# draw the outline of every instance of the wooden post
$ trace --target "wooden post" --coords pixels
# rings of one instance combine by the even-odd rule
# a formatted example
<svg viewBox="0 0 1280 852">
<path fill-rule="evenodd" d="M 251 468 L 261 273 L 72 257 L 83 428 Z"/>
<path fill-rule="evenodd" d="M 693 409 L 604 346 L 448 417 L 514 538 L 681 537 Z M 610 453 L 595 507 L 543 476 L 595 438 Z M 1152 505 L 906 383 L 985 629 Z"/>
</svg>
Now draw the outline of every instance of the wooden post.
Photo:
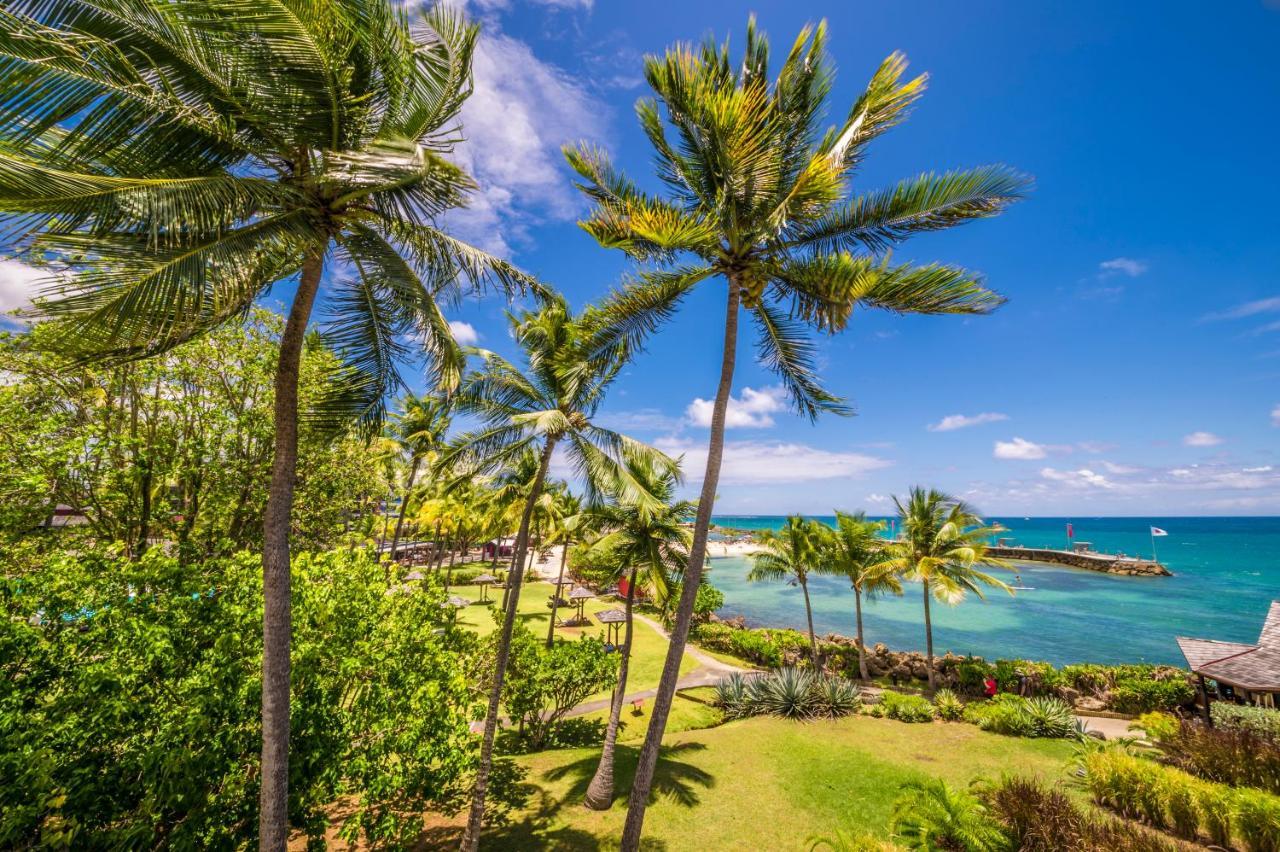
<svg viewBox="0 0 1280 852">
<path fill-rule="evenodd" d="M 1198 683 L 1201 696 L 1203 717 L 1207 728 L 1213 728 L 1213 724 L 1210 710 L 1209 701 L 1210 701 L 1204 676 L 1198 673 Z"/>
</svg>

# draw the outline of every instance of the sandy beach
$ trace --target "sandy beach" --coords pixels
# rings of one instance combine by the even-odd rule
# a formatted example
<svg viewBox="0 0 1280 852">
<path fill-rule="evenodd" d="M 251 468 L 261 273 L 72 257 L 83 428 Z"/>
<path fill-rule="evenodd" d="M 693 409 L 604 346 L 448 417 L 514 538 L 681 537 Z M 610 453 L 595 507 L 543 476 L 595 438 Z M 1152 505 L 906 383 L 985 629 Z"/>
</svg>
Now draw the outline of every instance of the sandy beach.
<svg viewBox="0 0 1280 852">
<path fill-rule="evenodd" d="M 760 549 L 760 545 L 752 542 L 728 542 L 708 541 L 707 546 L 707 556 L 711 558 L 737 556 L 747 556 Z"/>
</svg>

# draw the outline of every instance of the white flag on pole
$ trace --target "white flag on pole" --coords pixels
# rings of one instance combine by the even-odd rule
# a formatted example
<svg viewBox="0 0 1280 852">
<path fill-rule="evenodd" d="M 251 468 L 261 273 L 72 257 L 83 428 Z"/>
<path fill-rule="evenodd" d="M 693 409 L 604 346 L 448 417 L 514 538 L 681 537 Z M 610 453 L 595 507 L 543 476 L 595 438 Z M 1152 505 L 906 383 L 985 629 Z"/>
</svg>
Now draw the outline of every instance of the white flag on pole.
<svg viewBox="0 0 1280 852">
<path fill-rule="evenodd" d="M 1169 535 L 1166 530 L 1156 527 L 1152 526 L 1150 529 L 1152 537 L 1161 537 Z"/>
</svg>

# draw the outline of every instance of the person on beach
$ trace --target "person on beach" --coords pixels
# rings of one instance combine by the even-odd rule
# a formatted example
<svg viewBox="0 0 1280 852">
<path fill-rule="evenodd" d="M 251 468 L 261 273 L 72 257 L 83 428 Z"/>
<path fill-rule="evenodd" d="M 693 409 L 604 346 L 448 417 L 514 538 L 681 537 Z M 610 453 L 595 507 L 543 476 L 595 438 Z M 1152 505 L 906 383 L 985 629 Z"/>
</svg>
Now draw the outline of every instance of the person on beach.
<svg viewBox="0 0 1280 852">
<path fill-rule="evenodd" d="M 986 698 L 991 699 L 996 695 L 998 688 L 997 682 L 994 678 L 989 676 L 984 681 L 984 691 Z"/>
</svg>

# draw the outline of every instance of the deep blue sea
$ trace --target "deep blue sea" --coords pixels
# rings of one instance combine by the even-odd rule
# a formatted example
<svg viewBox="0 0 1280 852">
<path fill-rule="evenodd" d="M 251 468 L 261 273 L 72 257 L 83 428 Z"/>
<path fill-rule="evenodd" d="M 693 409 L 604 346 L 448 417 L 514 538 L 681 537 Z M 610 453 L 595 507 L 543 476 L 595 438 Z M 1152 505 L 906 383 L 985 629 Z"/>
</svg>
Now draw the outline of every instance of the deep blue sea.
<svg viewBox="0 0 1280 852">
<path fill-rule="evenodd" d="M 1018 565 L 1022 585 L 1033 587 L 1014 596 L 994 589 L 984 601 L 972 596 L 954 608 L 936 603 L 932 608 L 935 651 L 980 655 L 988 658 L 1017 657 L 1055 662 L 1159 662 L 1184 664 L 1173 637 L 1183 635 L 1242 642 L 1254 642 L 1272 599 L 1280 599 L 1280 517 L 1083 518 L 1000 518 L 987 518 L 1010 529 L 1001 535 L 1025 546 L 1066 547 L 1066 523 L 1074 524 L 1075 542 L 1090 541 L 1096 550 L 1151 557 L 1151 525 L 1168 531 L 1168 536 L 1155 539 L 1158 557 L 1175 575 L 1171 577 L 1121 577 L 1079 569 L 1027 564 Z M 711 580 L 726 596 L 721 616 L 744 616 L 752 626 L 804 628 L 803 601 L 800 590 L 781 583 L 747 583 L 748 559 L 716 556 L 712 545 Z M 867 643 L 883 642 L 897 650 L 924 649 L 921 591 L 919 585 L 907 584 L 902 598 L 884 598 L 863 607 Z M 854 601 L 846 580 L 816 575 L 810 582 L 816 630 L 854 635 Z M 715 516 L 715 524 L 745 529 L 772 529 L 783 525 L 782 516 Z M 995 569 L 994 574 L 1012 585 L 1012 574 Z M 834 517 L 817 518 L 832 524 Z"/>
</svg>

